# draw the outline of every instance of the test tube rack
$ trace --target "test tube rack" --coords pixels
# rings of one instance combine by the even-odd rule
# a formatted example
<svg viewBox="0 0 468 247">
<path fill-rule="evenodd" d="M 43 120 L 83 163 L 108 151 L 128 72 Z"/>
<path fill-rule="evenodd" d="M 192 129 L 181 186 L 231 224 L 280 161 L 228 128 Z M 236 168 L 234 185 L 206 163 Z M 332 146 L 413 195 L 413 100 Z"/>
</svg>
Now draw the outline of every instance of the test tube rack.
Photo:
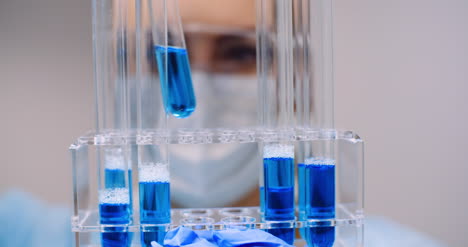
<svg viewBox="0 0 468 247">
<path fill-rule="evenodd" d="M 278 131 L 268 132 L 256 129 L 230 130 L 226 129 L 210 130 L 206 129 L 190 131 L 184 130 L 165 133 L 148 130 L 124 135 L 120 132 L 90 133 L 79 138 L 70 148 L 72 157 L 74 201 L 74 213 L 72 217 L 72 230 L 75 234 L 76 246 L 100 246 L 100 232 L 112 232 L 116 226 L 122 227 L 118 231 L 127 231 L 135 234 L 131 246 L 140 246 L 140 241 L 137 234 L 143 231 L 149 231 L 153 228 L 164 226 L 167 230 L 180 226 L 188 227 L 197 230 L 220 230 L 232 228 L 254 229 L 295 228 L 299 230 L 311 227 L 319 227 L 334 226 L 336 230 L 336 236 L 335 247 L 363 246 L 363 142 L 358 135 L 350 131 L 343 131 L 318 129 L 298 129 L 285 132 Z M 175 209 L 171 210 L 171 223 L 158 225 L 139 225 L 138 211 L 134 211 L 131 224 L 119 225 L 100 225 L 98 207 L 98 176 L 99 166 L 97 157 L 102 147 L 138 147 L 164 145 L 169 145 L 175 148 L 179 145 L 194 144 L 198 145 L 232 143 L 245 144 L 259 142 L 277 142 L 282 141 L 290 143 L 297 147 L 306 144 L 314 146 L 327 145 L 334 145 L 336 153 L 336 215 L 335 219 L 299 221 L 301 220 L 269 222 L 263 221 L 258 207 Z M 133 208 L 138 210 L 138 187 L 133 185 Z M 133 176 L 138 178 L 138 169 L 137 164 L 131 162 L 131 154 L 128 154 L 128 162 L 132 164 Z M 295 243 L 301 244 L 300 240 Z"/>
</svg>

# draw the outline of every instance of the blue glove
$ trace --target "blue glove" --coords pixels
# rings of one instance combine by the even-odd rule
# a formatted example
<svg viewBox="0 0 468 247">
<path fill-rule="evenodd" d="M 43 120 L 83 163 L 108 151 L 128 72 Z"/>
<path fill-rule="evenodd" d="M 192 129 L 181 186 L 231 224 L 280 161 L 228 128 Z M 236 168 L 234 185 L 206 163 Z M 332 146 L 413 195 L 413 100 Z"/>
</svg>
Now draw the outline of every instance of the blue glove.
<svg viewBox="0 0 468 247">
<path fill-rule="evenodd" d="M 293 247 L 293 245 L 290 245 L 281 239 L 273 235 L 262 230 L 256 229 L 249 230 L 230 230 L 218 231 L 214 233 L 214 239 L 218 246 L 226 247 L 249 246 L 279 247 Z"/>
<path fill-rule="evenodd" d="M 223 247 L 261 246 L 266 247 L 293 247 L 282 240 L 264 231 L 256 229 L 242 230 L 205 231 L 194 231 L 184 227 L 179 227 L 167 233 L 164 242 L 164 247 L 214 247 L 218 246 Z M 160 246 L 155 243 L 152 243 L 153 246 Z"/>
<path fill-rule="evenodd" d="M 217 245 L 208 240 L 212 240 L 212 235 L 209 231 L 205 231 L 199 235 L 194 231 L 184 227 L 179 227 L 175 229 L 168 232 L 164 240 L 164 247 L 177 247 L 181 246 L 192 247 L 216 247 Z"/>
<path fill-rule="evenodd" d="M 26 193 L 16 190 L 11 190 L 0 197 L 0 246 L 17 247 L 31 246 L 38 247 L 58 247 L 71 246 L 73 236 L 71 232 L 70 219 L 70 211 L 64 208 L 51 207 L 36 199 Z"/>
<path fill-rule="evenodd" d="M 264 231 L 255 229 L 243 231 L 237 230 L 211 231 L 193 231 L 182 226 L 171 231 L 166 235 L 164 247 L 179 247 L 183 246 L 198 247 L 210 247 L 219 246 L 224 247 L 257 246 L 280 247 L 292 247 L 282 240 Z M 365 246 L 378 247 L 395 247 L 393 246 L 406 247 L 422 246 L 429 247 L 445 247 L 446 245 L 440 243 L 429 236 L 418 232 L 410 228 L 396 223 L 382 217 L 368 217 L 365 223 Z M 162 247 L 155 242 L 153 247 Z"/>
</svg>

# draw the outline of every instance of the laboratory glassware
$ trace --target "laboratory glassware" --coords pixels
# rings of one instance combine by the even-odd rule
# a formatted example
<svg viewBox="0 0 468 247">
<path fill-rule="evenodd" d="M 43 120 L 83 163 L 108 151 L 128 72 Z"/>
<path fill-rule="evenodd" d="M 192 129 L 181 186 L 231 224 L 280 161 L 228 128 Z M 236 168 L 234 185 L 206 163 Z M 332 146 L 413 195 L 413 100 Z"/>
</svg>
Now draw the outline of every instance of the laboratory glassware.
<svg viewBox="0 0 468 247">
<path fill-rule="evenodd" d="M 149 0 L 151 15 L 153 26 L 154 52 L 156 57 L 160 76 L 162 96 L 166 112 L 178 118 L 185 118 L 191 115 L 196 106 L 196 100 L 193 86 L 189 60 L 184 37 L 181 20 L 179 12 L 178 0 Z"/>
<path fill-rule="evenodd" d="M 165 101 L 164 88 L 163 84 L 167 83 L 167 78 L 161 75 L 167 74 L 171 65 L 157 60 L 158 54 L 155 50 L 155 42 L 162 47 L 167 47 L 167 38 L 155 41 L 153 33 L 154 17 L 158 17 L 162 23 L 168 23 L 168 15 L 159 15 L 168 12 L 157 8 L 165 8 L 166 1 L 154 0 L 136 1 L 137 21 L 137 38 L 140 42 L 136 46 L 138 55 L 137 59 L 138 91 L 138 110 L 136 114 L 138 118 L 138 130 L 151 129 L 156 129 L 163 133 L 167 127 L 167 114 L 164 110 Z M 150 247 L 153 240 L 162 245 L 167 230 L 165 226 L 171 222 L 170 205 L 170 175 L 168 157 L 168 147 L 163 142 L 159 145 L 147 146 L 137 146 L 138 188 L 139 207 L 141 230 L 140 238 L 141 246 Z M 164 97 L 156 97 L 162 93 Z M 155 71 L 159 73 L 158 77 Z"/>
<path fill-rule="evenodd" d="M 259 108 L 259 125 L 267 130 L 288 132 L 294 127 L 293 110 L 293 79 L 293 18 L 292 1 L 281 1 L 257 0 L 257 69 L 259 84 L 258 94 Z M 294 145 L 285 143 L 267 142 L 259 145 L 263 147 L 263 184 L 260 184 L 260 191 L 264 193 L 260 199 L 263 203 L 264 219 L 268 221 L 288 220 L 292 221 L 295 219 L 294 210 Z M 294 229 L 288 228 L 269 229 L 269 232 L 290 244 L 294 242 L 295 234 Z"/>
<path fill-rule="evenodd" d="M 296 0 L 294 4 L 295 17 L 294 21 L 296 66 L 295 67 L 296 88 L 295 95 L 297 109 L 297 125 L 306 128 L 334 128 L 333 99 L 333 87 L 332 22 L 332 1 L 311 0 L 307 1 Z M 298 181 L 299 189 L 298 202 L 299 220 L 331 219 L 335 217 L 335 160 L 334 146 L 328 143 L 321 146 L 313 146 L 305 141 L 298 151 Z M 331 226 L 306 228 L 300 230 L 301 235 L 307 242 L 308 246 L 326 247 L 333 246 L 335 239 L 335 228 Z"/>
<path fill-rule="evenodd" d="M 127 225 L 131 223 L 132 217 L 131 202 L 129 180 L 131 173 L 128 173 L 129 153 L 126 146 L 120 147 L 101 147 L 98 152 L 98 157 L 103 157 L 98 162 L 102 165 L 100 171 L 103 175 L 99 177 L 99 203 L 100 225 L 108 226 L 106 232 L 101 233 L 101 242 L 103 247 L 122 246 L 130 246 L 132 235 L 118 225 Z"/>
</svg>

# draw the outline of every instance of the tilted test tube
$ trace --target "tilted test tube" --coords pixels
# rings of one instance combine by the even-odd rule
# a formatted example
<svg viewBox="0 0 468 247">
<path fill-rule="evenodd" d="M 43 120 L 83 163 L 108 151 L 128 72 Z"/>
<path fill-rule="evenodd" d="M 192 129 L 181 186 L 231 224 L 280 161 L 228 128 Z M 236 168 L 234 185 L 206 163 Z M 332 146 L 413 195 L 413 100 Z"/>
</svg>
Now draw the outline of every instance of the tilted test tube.
<svg viewBox="0 0 468 247">
<path fill-rule="evenodd" d="M 151 16 L 153 29 L 154 51 L 158 65 L 161 84 L 161 91 L 166 113 L 174 116 L 178 118 L 185 118 L 191 115 L 195 109 L 196 105 L 196 100 L 192 80 L 190 65 L 183 32 L 181 18 L 179 12 L 179 0 L 148 0 L 150 4 Z"/>
</svg>

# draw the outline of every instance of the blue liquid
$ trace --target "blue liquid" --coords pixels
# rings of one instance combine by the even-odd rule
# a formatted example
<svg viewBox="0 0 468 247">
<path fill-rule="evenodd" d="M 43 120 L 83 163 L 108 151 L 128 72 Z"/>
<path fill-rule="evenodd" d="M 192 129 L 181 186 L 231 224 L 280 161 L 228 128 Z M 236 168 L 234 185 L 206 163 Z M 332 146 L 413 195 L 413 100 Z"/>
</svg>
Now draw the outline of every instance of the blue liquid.
<svg viewBox="0 0 468 247">
<path fill-rule="evenodd" d="M 276 157 L 274 158 L 264 158 L 265 195 L 265 220 L 271 221 L 294 220 L 294 158 L 286 158 Z M 268 232 L 282 239 L 289 244 L 293 244 L 294 240 L 294 228 L 279 228 L 277 229 L 269 229 Z"/>
<path fill-rule="evenodd" d="M 107 224 L 111 225 L 116 224 L 130 224 L 130 211 L 129 204 L 110 204 L 104 203 L 99 205 L 100 215 L 100 224 Z M 121 227 L 109 227 L 105 229 L 112 232 L 105 232 L 101 234 L 101 241 L 103 247 L 126 247 L 130 246 L 131 242 L 131 235 L 127 232 L 123 232 L 124 229 Z"/>
<path fill-rule="evenodd" d="M 132 171 L 130 168 L 128 171 L 129 190 L 129 209 L 131 218 L 132 220 L 133 210 L 133 201 L 132 196 L 133 192 L 132 188 Z"/>
<path fill-rule="evenodd" d="M 155 46 L 155 52 L 160 75 L 162 96 L 166 112 L 171 114 L 179 118 L 187 118 L 195 109 L 196 105 L 196 101 L 192 83 L 190 66 L 186 49 L 174 47 Z M 164 68 L 167 60 L 167 74 Z"/>
<path fill-rule="evenodd" d="M 106 224 L 110 225 L 115 224 L 129 224 L 131 220 L 132 210 L 132 203 L 131 182 L 129 184 L 129 203 L 111 204 L 113 203 L 102 203 L 99 205 L 100 215 L 100 220 L 101 224 Z M 123 227 L 108 227 L 107 230 L 111 232 L 105 232 L 101 234 L 102 246 L 105 247 L 123 247 L 130 246 L 132 238 L 130 232 L 125 232 Z M 126 181 L 131 181 L 131 174 L 131 170 L 127 170 L 119 169 L 104 169 L 105 189 L 126 188 Z"/>
<path fill-rule="evenodd" d="M 264 214 L 265 210 L 265 191 L 264 186 L 260 186 L 259 188 L 260 200 L 260 213 L 263 214 Z"/>
<path fill-rule="evenodd" d="M 119 188 L 125 188 L 125 170 L 121 169 L 105 169 L 105 187 L 106 189 Z"/>
<path fill-rule="evenodd" d="M 140 206 L 140 219 L 142 224 L 161 224 L 170 223 L 170 186 L 169 182 L 139 182 Z M 141 232 L 141 238 L 142 246 L 151 247 L 151 242 L 155 241 L 162 245 L 166 232 L 164 226 L 157 226 L 158 229 L 153 232 Z"/>
<path fill-rule="evenodd" d="M 100 219 L 101 224 L 127 224 L 130 222 L 129 205 L 130 204 L 113 204 L 103 203 L 99 205 L 101 220 Z"/>
<path fill-rule="evenodd" d="M 303 203 L 298 210 L 304 210 L 300 214 L 301 220 L 314 219 L 333 219 L 335 216 L 335 165 L 322 165 L 319 160 L 316 164 L 299 164 L 299 194 L 303 199 L 299 201 Z M 335 238 L 335 227 L 313 227 L 311 228 L 305 228 L 301 233 L 306 240 L 309 247 L 329 247 L 333 246 Z"/>
</svg>

